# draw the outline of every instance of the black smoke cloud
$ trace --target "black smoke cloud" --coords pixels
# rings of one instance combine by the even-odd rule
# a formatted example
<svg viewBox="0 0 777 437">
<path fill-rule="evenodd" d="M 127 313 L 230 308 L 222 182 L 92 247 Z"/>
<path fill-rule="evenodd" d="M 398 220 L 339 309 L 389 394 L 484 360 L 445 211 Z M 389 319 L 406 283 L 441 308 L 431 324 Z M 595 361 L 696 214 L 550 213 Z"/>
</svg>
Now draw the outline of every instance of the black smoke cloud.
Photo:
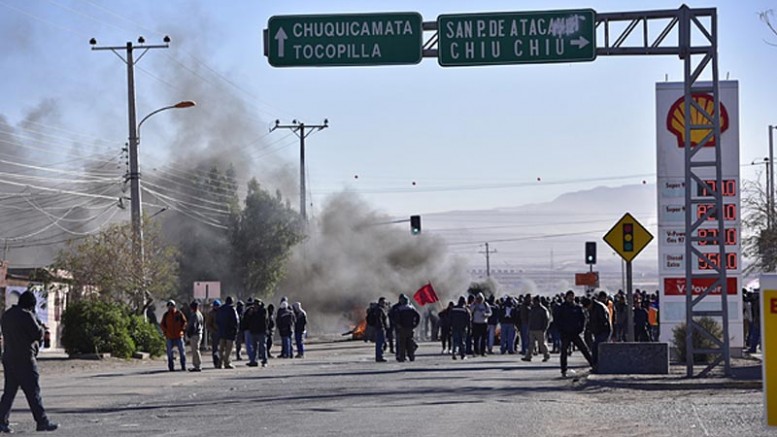
<svg viewBox="0 0 777 437">
<path fill-rule="evenodd" d="M 286 276 L 278 288 L 277 297 L 288 296 L 291 301 L 300 301 L 308 313 L 312 332 L 335 332 L 347 329 L 355 321 L 353 317 L 382 295 L 394 303 L 402 292 L 411 297 L 416 290 L 428 282 L 432 283 L 441 301 L 465 293 L 470 280 L 464 262 L 450 256 L 442 240 L 431 235 L 411 236 L 408 223 L 393 223 L 391 218 L 374 210 L 365 202 L 352 193 L 344 192 L 332 196 L 327 200 L 321 215 L 311 222 L 308 239 L 296 248 L 289 262 Z"/>
</svg>

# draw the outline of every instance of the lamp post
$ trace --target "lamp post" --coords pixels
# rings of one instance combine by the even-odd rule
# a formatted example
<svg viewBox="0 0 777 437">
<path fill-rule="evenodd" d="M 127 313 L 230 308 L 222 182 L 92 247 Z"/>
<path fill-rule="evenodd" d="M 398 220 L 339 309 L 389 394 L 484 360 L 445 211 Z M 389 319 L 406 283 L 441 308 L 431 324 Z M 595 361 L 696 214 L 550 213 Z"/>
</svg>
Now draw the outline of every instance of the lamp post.
<svg viewBox="0 0 777 437">
<path fill-rule="evenodd" d="M 197 104 L 193 101 L 180 101 L 173 105 L 166 106 L 153 111 L 144 117 L 137 125 L 130 124 L 129 148 L 130 170 L 128 177 L 131 187 L 131 222 L 133 237 L 133 248 L 134 256 L 139 269 L 143 269 L 144 254 L 143 235 L 141 219 L 142 215 L 141 193 L 140 186 L 140 176 L 138 164 L 138 146 L 140 139 L 139 135 L 142 124 L 152 116 L 160 112 L 171 109 L 189 108 Z"/>
</svg>

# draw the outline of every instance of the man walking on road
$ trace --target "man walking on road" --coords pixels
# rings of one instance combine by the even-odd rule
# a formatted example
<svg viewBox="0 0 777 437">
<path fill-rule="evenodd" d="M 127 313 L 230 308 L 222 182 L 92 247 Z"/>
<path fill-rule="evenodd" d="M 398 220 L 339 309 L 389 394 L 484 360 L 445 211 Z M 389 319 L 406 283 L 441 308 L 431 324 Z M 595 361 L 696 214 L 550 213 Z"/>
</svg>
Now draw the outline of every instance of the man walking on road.
<svg viewBox="0 0 777 437">
<path fill-rule="evenodd" d="M 183 341 L 184 333 L 187 326 L 187 321 L 185 316 L 176 307 L 175 301 L 171 300 L 167 302 L 167 311 L 163 316 L 160 326 L 166 338 L 166 349 L 168 361 L 168 368 L 170 372 L 174 371 L 174 354 L 173 347 L 177 348 L 180 358 L 181 370 L 186 372 L 186 356 Z"/>
<path fill-rule="evenodd" d="M 0 433 L 10 433 L 14 431 L 9 427 L 9 418 L 12 405 L 17 391 L 21 387 L 26 397 L 37 426 L 36 431 L 52 431 L 58 429 L 58 424 L 50 422 L 46 415 L 40 394 L 39 377 L 36 358 L 40 343 L 43 339 L 44 330 L 34 313 L 37 302 L 34 294 L 26 290 L 19 298 L 18 303 L 5 312 L 2 319 L 3 344 L 4 348 L 2 358 L 5 381 L 3 393 L 0 403 Z"/>
<path fill-rule="evenodd" d="M 567 359 L 570 343 L 575 345 L 593 368 L 593 361 L 591 356 L 587 347 L 580 337 L 580 333 L 584 330 L 585 318 L 581 307 L 575 303 L 575 296 L 573 291 L 569 290 L 566 294 L 564 303 L 558 308 L 558 326 L 561 337 L 561 354 L 560 358 L 561 372 L 563 377 L 567 377 Z"/>
</svg>

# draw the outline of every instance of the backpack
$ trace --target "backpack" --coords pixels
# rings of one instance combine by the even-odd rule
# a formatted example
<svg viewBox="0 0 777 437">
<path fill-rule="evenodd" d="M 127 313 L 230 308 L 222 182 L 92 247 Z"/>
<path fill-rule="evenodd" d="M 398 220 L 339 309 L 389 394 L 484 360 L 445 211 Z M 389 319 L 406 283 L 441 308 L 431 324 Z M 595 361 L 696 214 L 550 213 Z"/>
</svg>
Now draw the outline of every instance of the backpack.
<svg viewBox="0 0 777 437">
<path fill-rule="evenodd" d="M 373 307 L 375 308 L 371 308 L 367 311 L 366 322 L 368 326 L 377 326 L 379 322 L 379 318 L 377 313 L 378 309 L 377 307 Z"/>
</svg>

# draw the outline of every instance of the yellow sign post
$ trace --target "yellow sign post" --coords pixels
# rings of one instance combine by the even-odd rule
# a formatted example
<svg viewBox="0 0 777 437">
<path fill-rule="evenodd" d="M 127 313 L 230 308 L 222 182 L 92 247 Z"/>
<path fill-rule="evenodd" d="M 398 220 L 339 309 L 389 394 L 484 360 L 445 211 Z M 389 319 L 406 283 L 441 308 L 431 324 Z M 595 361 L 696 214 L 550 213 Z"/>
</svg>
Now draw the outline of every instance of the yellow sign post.
<svg viewBox="0 0 777 437">
<path fill-rule="evenodd" d="M 777 427 L 777 335 L 773 334 L 777 328 L 777 274 L 761 274 L 760 282 L 761 345 L 763 358 L 762 363 L 762 374 L 764 397 L 764 408 L 765 426 L 770 427 Z"/>
<path fill-rule="evenodd" d="M 627 295 L 627 304 L 628 308 L 633 308 L 632 277 L 632 260 L 652 241 L 653 237 L 635 218 L 627 212 L 603 238 L 606 243 L 612 248 L 626 261 Z M 633 311 L 626 311 L 627 335 L 627 342 L 634 342 Z"/>
</svg>

